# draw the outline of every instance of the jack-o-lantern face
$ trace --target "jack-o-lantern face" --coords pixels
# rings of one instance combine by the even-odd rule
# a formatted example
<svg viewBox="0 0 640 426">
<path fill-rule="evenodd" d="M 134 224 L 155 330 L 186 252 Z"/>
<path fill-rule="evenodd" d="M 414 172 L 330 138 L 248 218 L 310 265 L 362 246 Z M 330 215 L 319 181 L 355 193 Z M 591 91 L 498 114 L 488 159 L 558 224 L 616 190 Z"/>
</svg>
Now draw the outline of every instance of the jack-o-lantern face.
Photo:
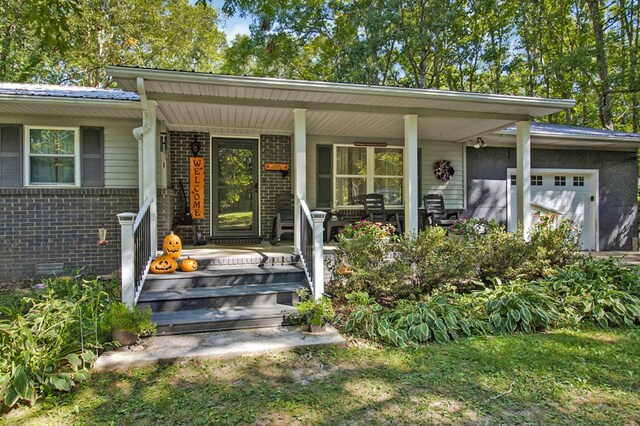
<svg viewBox="0 0 640 426">
<path fill-rule="evenodd" d="M 165 255 L 156 257 L 153 261 L 150 266 L 150 271 L 156 274 L 161 274 L 170 273 L 176 271 L 178 264 L 174 259 Z"/>
<path fill-rule="evenodd" d="M 182 249 L 182 244 L 180 238 L 172 232 L 164 238 L 163 245 L 163 250 L 166 255 L 174 259 L 178 259 L 180 257 Z"/>
<path fill-rule="evenodd" d="M 180 267 L 182 271 L 187 272 L 191 272 L 196 271 L 198 267 L 198 263 L 195 259 L 191 259 L 189 256 L 188 258 L 183 260 L 181 263 Z"/>
</svg>

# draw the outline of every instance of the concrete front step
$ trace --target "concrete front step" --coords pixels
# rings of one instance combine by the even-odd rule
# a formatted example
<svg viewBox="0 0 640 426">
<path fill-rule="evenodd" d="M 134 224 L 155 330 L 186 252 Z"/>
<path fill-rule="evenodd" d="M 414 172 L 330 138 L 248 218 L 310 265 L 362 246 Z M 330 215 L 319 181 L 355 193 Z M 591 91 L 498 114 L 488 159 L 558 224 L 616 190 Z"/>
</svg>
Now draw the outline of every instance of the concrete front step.
<svg viewBox="0 0 640 426">
<path fill-rule="evenodd" d="M 142 293 L 138 301 L 138 305 L 142 309 L 149 307 L 155 312 L 173 312 L 178 310 L 187 309 L 219 308 L 223 307 L 285 304 L 292 305 L 294 301 L 298 301 L 296 290 L 304 288 L 302 284 L 295 282 L 285 282 L 283 283 L 274 283 L 243 285 L 192 288 L 168 290 L 147 291 Z"/>
<path fill-rule="evenodd" d="M 298 265 L 282 265 L 281 266 L 232 268 L 228 267 L 215 267 L 200 269 L 196 271 L 187 273 L 178 271 L 170 274 L 148 274 L 142 291 L 173 290 L 191 288 L 259 284 L 282 282 L 301 282 L 304 278 L 304 270 Z"/>
<path fill-rule="evenodd" d="M 288 316 L 295 314 L 297 310 L 293 306 L 280 304 L 261 306 L 245 306 L 225 307 L 213 309 L 192 309 L 173 312 L 153 312 L 152 319 L 158 326 L 156 334 L 160 335 L 229 330 L 235 329 L 269 327 L 291 324 Z"/>
</svg>

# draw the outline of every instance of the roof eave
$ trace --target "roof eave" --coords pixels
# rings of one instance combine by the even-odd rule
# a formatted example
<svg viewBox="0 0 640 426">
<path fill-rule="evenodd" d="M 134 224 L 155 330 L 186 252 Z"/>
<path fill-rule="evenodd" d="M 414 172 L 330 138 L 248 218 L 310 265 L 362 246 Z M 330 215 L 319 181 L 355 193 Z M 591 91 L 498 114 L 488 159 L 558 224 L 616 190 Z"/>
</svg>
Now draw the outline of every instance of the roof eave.
<svg viewBox="0 0 640 426">
<path fill-rule="evenodd" d="M 229 76 L 199 73 L 189 73 L 182 71 L 161 70 L 115 66 L 108 66 L 106 70 L 108 75 L 116 79 L 132 79 L 140 76 L 144 78 L 189 83 L 214 84 L 229 86 L 240 86 L 254 88 L 297 90 L 344 93 L 360 95 L 393 95 L 408 98 L 427 98 L 436 100 L 459 101 L 467 101 L 508 105 L 528 106 L 555 110 L 544 115 L 574 107 L 576 102 L 570 99 L 550 99 L 514 96 L 421 89 L 384 86 L 374 86 L 340 83 L 281 79 L 239 76 Z"/>
<path fill-rule="evenodd" d="M 106 108 L 139 110 L 141 107 L 140 101 L 128 100 L 100 99 L 74 98 L 70 97 L 33 96 L 35 95 L 0 95 L 0 103 L 24 103 L 44 105 L 64 105 L 68 106 L 80 104 L 84 106 L 92 106 Z"/>
</svg>

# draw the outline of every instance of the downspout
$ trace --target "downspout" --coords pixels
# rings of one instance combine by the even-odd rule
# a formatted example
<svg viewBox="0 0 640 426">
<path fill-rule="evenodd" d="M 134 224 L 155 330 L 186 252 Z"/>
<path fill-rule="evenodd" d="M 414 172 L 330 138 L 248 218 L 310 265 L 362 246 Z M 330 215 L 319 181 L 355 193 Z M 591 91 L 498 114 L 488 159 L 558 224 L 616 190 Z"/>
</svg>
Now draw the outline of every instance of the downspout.
<svg viewBox="0 0 640 426">
<path fill-rule="evenodd" d="M 132 133 L 138 142 L 138 158 L 139 188 L 139 208 L 144 204 L 145 198 L 144 166 L 143 137 L 151 130 L 152 125 L 148 108 L 148 101 L 144 84 L 144 77 L 137 77 L 136 82 L 138 94 L 140 98 L 142 109 L 142 126 L 133 129 Z"/>
</svg>

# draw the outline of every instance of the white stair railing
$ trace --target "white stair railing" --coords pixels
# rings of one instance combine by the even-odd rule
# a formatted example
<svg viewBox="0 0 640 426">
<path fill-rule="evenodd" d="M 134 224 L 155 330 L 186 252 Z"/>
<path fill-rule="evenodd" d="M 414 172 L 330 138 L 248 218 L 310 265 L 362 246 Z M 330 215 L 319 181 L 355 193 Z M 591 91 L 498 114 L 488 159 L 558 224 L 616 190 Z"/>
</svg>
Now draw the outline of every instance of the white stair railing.
<svg viewBox="0 0 640 426">
<path fill-rule="evenodd" d="M 152 198 L 147 198 L 138 213 L 121 213 L 117 215 L 121 228 L 121 274 L 122 300 L 131 310 L 136 304 L 148 272 L 150 264 L 156 253 L 156 243 L 152 237 L 156 224 L 152 223 L 151 206 L 156 201 Z"/>
<path fill-rule="evenodd" d="M 320 298 L 324 292 L 324 263 L 323 248 L 324 230 L 323 226 L 326 214 L 325 212 L 319 211 L 310 212 L 306 202 L 298 196 L 296 196 L 300 210 L 299 213 L 300 220 L 298 224 L 300 238 L 296 249 L 300 256 L 302 264 L 314 298 L 316 300 Z"/>
</svg>

